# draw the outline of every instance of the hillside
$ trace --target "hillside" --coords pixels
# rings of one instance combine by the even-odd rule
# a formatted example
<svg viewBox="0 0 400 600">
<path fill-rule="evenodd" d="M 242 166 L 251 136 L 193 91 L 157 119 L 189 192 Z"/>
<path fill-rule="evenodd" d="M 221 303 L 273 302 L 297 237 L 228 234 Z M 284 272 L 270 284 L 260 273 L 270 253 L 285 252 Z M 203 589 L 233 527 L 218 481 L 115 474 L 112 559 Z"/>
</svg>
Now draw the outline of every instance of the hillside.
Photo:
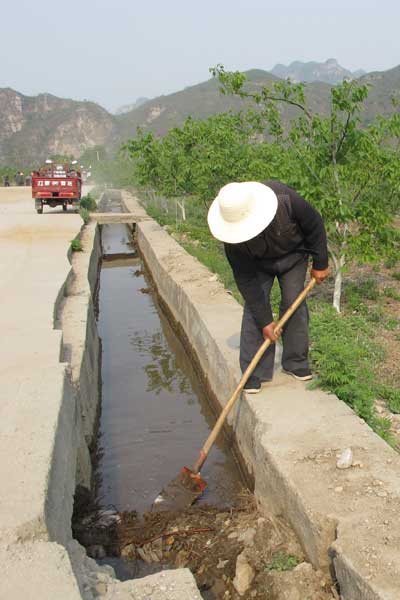
<svg viewBox="0 0 400 600">
<path fill-rule="evenodd" d="M 112 115 L 95 103 L 58 98 L 49 94 L 41 94 L 36 97 L 28 97 L 8 88 L 0 90 L 0 164 L 17 165 L 31 165 L 40 162 L 51 154 L 71 154 L 78 157 L 88 148 L 95 146 L 103 146 L 108 149 L 115 149 L 125 140 L 135 135 L 138 126 L 160 135 L 165 134 L 171 127 L 182 124 L 185 118 L 190 115 L 196 118 L 206 118 L 213 114 L 229 110 L 240 110 L 247 105 L 241 99 L 220 94 L 218 81 L 211 79 L 181 91 L 149 100 L 129 111 L 118 115 Z M 389 114 L 398 109 L 393 107 L 391 100 L 393 95 L 400 96 L 400 66 L 387 71 L 370 73 L 359 79 L 372 87 L 363 116 L 364 123 L 370 122 L 376 114 Z M 310 107 L 323 113 L 327 111 L 330 87 L 329 83 L 316 82 L 307 85 L 306 92 Z M 262 70 L 252 70 L 247 72 L 250 88 L 258 88 L 279 80 L 273 74 Z M 288 121 L 295 113 L 295 109 L 282 108 L 283 120 Z"/>
<path fill-rule="evenodd" d="M 213 114 L 230 110 L 240 110 L 246 106 L 246 102 L 236 97 L 222 95 L 219 90 L 219 84 L 214 78 L 205 82 L 186 88 L 180 92 L 155 98 L 143 104 L 139 107 L 131 111 L 116 117 L 117 125 L 117 137 L 122 140 L 133 136 L 138 126 L 152 131 L 158 135 L 164 135 L 170 128 L 183 122 L 185 118 L 191 115 L 197 118 L 206 118 Z M 264 85 L 269 85 L 279 79 L 267 71 L 259 70 L 251 70 L 246 73 L 249 81 L 248 86 L 252 89 L 260 88 Z M 309 87 L 307 94 L 311 105 L 316 108 L 321 105 L 321 98 L 327 98 L 331 86 L 321 83 L 316 83 Z M 288 118 L 294 111 L 284 111 Z"/>
<path fill-rule="evenodd" d="M 400 65 L 392 69 L 381 72 L 373 72 L 365 75 L 360 80 L 370 86 L 370 92 L 367 100 L 364 121 L 368 123 L 378 114 L 387 115 L 400 111 L 400 107 L 394 107 L 392 101 L 392 96 L 400 98 Z"/>
<path fill-rule="evenodd" d="M 34 164 L 43 160 L 51 154 L 71 154 L 77 157 L 88 147 L 98 144 L 107 145 L 111 142 L 114 127 L 113 118 L 105 109 L 92 102 L 81 102 L 68 99 L 64 99 L 48 94 L 41 94 L 35 97 L 28 97 L 9 88 L 0 89 L 0 161 L 4 164 Z"/>
<path fill-rule="evenodd" d="M 198 118 L 206 118 L 214 113 L 230 110 L 237 110 L 246 106 L 242 99 L 220 95 L 218 83 L 212 79 L 197 85 L 192 86 L 174 94 L 154 98 L 131 111 L 116 117 L 116 138 L 121 141 L 134 135 L 138 126 L 151 131 L 159 135 L 165 134 L 170 127 L 181 124 L 187 116 L 192 115 Z M 365 123 L 370 122 L 376 114 L 389 114 L 398 109 L 393 107 L 391 97 L 395 94 L 400 95 L 400 66 L 387 71 L 371 73 L 361 77 L 360 81 L 367 83 L 371 88 L 365 111 L 362 117 Z M 329 106 L 329 97 L 331 85 L 323 82 L 315 82 L 306 85 L 306 94 L 309 105 L 312 110 L 326 113 Z M 252 70 L 247 72 L 249 88 L 259 88 L 280 79 L 269 72 L 261 70 Z M 295 114 L 296 109 L 282 107 L 282 114 L 285 122 Z"/>
</svg>

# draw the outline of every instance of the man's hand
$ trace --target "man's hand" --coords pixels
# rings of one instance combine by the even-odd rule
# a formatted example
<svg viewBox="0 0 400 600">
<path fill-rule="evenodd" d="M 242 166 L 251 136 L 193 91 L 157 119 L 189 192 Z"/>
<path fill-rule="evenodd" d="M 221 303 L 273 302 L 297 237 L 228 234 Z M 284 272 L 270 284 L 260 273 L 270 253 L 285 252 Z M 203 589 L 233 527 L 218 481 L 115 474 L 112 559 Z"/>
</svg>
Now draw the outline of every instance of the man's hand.
<svg viewBox="0 0 400 600">
<path fill-rule="evenodd" d="M 268 339 L 275 343 L 281 334 L 281 330 L 279 330 L 275 332 L 274 330 L 276 325 L 275 322 L 271 322 L 271 323 L 265 326 L 262 330 L 263 336 L 265 340 Z"/>
<path fill-rule="evenodd" d="M 329 268 L 327 268 L 323 270 L 316 270 L 312 268 L 311 267 L 310 273 L 311 277 L 315 278 L 317 284 L 321 284 L 328 276 L 329 274 Z"/>
</svg>

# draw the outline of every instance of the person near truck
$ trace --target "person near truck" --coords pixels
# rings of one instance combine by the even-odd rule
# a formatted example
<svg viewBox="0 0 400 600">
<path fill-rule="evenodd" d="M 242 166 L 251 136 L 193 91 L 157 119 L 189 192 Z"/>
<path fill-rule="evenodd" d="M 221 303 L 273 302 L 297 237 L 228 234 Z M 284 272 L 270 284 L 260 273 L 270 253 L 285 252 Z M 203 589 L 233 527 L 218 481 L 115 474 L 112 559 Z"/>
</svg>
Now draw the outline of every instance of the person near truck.
<svg viewBox="0 0 400 600">
<path fill-rule="evenodd" d="M 253 182 L 229 183 L 222 188 L 210 207 L 208 215 L 208 223 L 213 236 L 224 243 L 225 252 L 240 292 L 245 300 L 240 337 L 240 366 L 243 373 L 264 340 L 270 338 L 274 343 L 282 332 L 276 330 L 269 299 L 273 283 L 277 277 L 281 292 L 280 316 L 286 311 L 303 289 L 310 256 L 312 260 L 310 275 L 320 284 L 329 275 L 326 232 L 321 215 L 300 194 L 280 181 L 272 180 L 265 183 Z M 300 381 L 312 379 L 308 358 L 308 306 L 303 302 L 287 323 L 282 333 L 283 348 L 282 357 L 282 370 Z M 264 383 L 272 380 L 274 364 L 275 344 L 271 344 L 248 380 L 244 388 L 247 393 L 258 393 Z"/>
</svg>

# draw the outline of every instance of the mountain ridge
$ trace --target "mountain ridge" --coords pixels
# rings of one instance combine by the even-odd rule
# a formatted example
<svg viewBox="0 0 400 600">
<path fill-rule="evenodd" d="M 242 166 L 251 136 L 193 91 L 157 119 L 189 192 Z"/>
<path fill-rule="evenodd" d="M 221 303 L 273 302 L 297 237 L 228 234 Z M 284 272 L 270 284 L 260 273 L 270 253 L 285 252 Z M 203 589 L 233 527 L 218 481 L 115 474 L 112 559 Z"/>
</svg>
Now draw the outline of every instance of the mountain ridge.
<svg viewBox="0 0 400 600">
<path fill-rule="evenodd" d="M 333 84 L 333 85 L 341 82 L 345 79 L 359 78 L 367 73 L 361 69 L 353 72 L 341 66 L 335 58 L 330 58 L 323 62 L 312 61 L 306 62 L 298 61 L 294 61 L 287 66 L 280 63 L 276 64 L 270 72 L 275 75 L 283 79 L 290 79 L 294 82 L 299 82 L 312 83 L 318 81 Z"/>
<path fill-rule="evenodd" d="M 26 96 L 9 87 L 0 89 L 0 164 L 19 165 L 30 165 L 39 163 L 52 154 L 65 154 L 79 157 L 86 149 L 96 146 L 102 146 L 108 150 L 115 149 L 128 138 L 135 136 L 137 126 L 163 136 L 171 127 L 181 125 L 187 116 L 203 119 L 219 112 L 242 109 L 247 106 L 245 101 L 237 97 L 220 95 L 218 81 L 212 78 L 171 94 L 162 95 L 142 103 L 130 111 L 115 116 L 94 102 L 73 100 L 45 93 L 34 96 Z M 395 94 L 400 95 L 400 65 L 386 71 L 376 71 L 362 76 L 359 80 L 370 85 L 371 89 L 362 118 L 365 123 L 370 122 L 376 114 L 389 114 L 400 109 L 393 106 L 391 98 Z M 329 106 L 330 83 L 315 82 L 306 85 L 306 96 L 311 109 L 326 113 Z M 256 89 L 279 80 L 274 74 L 260 69 L 252 69 L 246 72 L 249 87 Z M 285 122 L 295 114 L 293 108 L 283 106 L 282 113 Z"/>
</svg>

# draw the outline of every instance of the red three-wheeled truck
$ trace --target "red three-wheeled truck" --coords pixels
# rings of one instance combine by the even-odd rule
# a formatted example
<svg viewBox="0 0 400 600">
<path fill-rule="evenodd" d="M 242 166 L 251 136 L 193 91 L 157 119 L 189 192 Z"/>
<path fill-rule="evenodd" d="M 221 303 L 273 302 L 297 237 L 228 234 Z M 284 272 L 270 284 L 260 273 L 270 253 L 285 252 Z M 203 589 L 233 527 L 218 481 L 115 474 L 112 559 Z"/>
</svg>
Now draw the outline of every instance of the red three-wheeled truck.
<svg viewBox="0 0 400 600">
<path fill-rule="evenodd" d="M 66 212 L 69 205 L 77 211 L 81 199 L 82 179 L 80 171 L 76 167 L 75 162 L 69 163 L 58 163 L 48 160 L 40 169 L 32 173 L 32 196 L 35 201 L 35 207 L 38 214 L 42 214 L 44 205 L 47 205 L 53 208 L 60 204 Z"/>
</svg>

